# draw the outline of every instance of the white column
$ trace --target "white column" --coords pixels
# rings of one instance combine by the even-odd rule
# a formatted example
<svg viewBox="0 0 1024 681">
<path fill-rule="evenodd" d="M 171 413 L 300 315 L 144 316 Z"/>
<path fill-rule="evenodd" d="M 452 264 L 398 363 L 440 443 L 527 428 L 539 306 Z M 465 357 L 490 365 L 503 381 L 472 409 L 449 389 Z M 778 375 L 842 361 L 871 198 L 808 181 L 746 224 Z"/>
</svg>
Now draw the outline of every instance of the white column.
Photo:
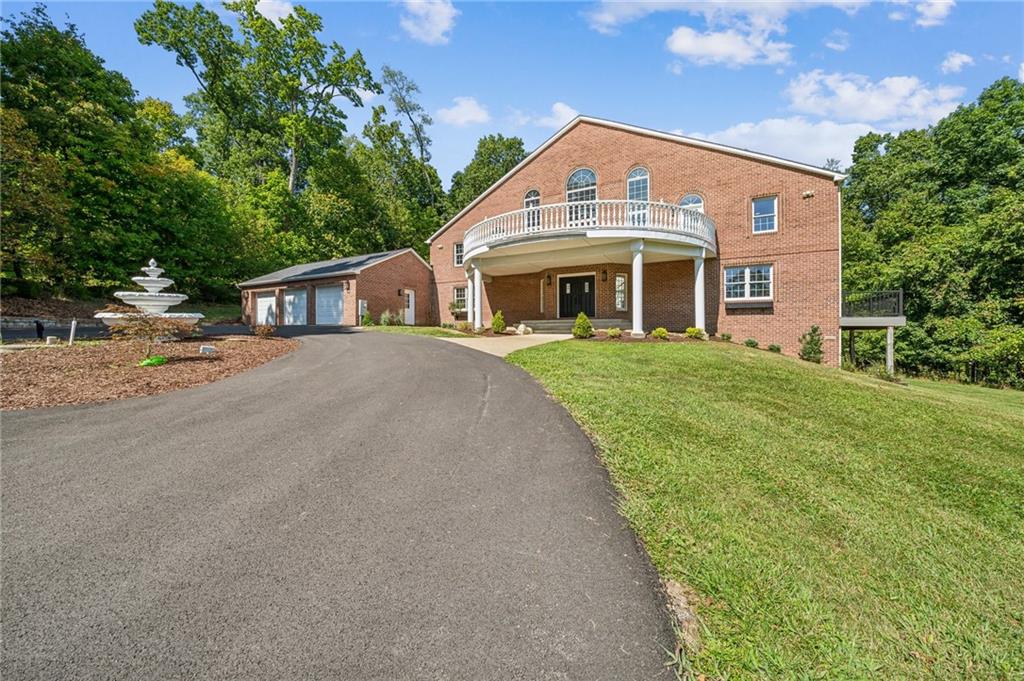
<svg viewBox="0 0 1024 681">
<path fill-rule="evenodd" d="M 888 374 L 893 375 L 894 373 L 894 326 L 888 326 L 886 333 L 886 370 Z"/>
<path fill-rule="evenodd" d="M 695 306 L 694 311 L 694 326 L 703 330 L 705 329 L 705 288 L 704 257 L 698 257 L 694 259 L 694 302 Z"/>
<path fill-rule="evenodd" d="M 641 239 L 632 244 L 632 323 L 631 336 L 639 338 L 644 337 L 643 324 L 643 250 L 644 243 Z"/>
<path fill-rule="evenodd" d="M 474 289 L 473 282 L 469 274 L 466 274 L 467 287 L 466 288 L 466 300 L 465 302 L 466 306 L 467 322 L 472 324 L 474 320 Z"/>
<path fill-rule="evenodd" d="M 475 308 L 474 313 L 474 328 L 479 329 L 483 327 L 482 320 L 482 274 L 480 268 L 474 267 L 473 273 L 474 303 Z"/>
</svg>

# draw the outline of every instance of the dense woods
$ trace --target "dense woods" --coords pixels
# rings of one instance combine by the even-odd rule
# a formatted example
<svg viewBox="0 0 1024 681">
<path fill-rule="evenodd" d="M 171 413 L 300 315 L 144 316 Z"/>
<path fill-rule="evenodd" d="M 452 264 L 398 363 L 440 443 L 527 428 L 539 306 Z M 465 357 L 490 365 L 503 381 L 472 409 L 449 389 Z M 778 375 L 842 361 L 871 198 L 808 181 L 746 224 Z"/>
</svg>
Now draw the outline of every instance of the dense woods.
<svg viewBox="0 0 1024 681">
<path fill-rule="evenodd" d="M 479 140 L 475 156 L 445 191 L 431 161 L 430 117 L 418 102 L 419 87 L 401 71 L 388 67 L 372 74 L 360 51 L 321 41 L 321 18 L 300 6 L 278 23 L 261 16 L 254 0 L 225 2 L 230 21 L 200 3 L 192 7 L 159 0 L 135 22 L 139 41 L 170 52 L 197 84 L 180 114 L 167 102 L 138 96 L 131 83 L 90 51 L 74 26 L 56 26 L 41 6 L 8 21 L 1 38 L 3 294 L 93 297 L 125 285 L 137 266 L 153 255 L 173 265 L 179 290 L 208 302 L 234 298 L 234 282 L 289 264 L 409 246 L 425 252 L 424 238 L 527 155 L 521 139 L 492 134 Z M 897 365 L 905 371 L 946 373 L 971 361 L 1016 380 L 1024 354 L 1024 84 L 1004 78 L 929 129 L 866 135 L 857 141 L 844 192 L 844 290 L 904 289 L 909 325 L 897 333 Z M 386 95 L 361 131 L 348 130 L 348 114 L 371 93 Z M 881 339 L 865 333 L 858 352 L 867 361 L 880 360 Z"/>
</svg>

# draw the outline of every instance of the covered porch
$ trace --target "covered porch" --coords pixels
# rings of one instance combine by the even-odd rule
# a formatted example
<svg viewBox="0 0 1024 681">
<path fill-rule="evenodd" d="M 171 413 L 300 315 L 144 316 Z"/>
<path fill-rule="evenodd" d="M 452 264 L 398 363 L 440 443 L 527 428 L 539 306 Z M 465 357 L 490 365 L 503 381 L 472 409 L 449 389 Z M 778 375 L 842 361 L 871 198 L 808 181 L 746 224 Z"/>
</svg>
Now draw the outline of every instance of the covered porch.
<svg viewBox="0 0 1024 681">
<path fill-rule="evenodd" d="M 716 257 L 713 222 L 703 213 L 660 202 L 592 201 L 525 209 L 485 220 L 467 231 L 465 242 L 466 299 L 467 319 L 478 329 L 499 309 L 508 323 L 526 323 L 538 331 L 564 332 L 581 311 L 588 315 L 598 328 L 620 327 L 639 338 L 656 325 L 679 331 L 689 326 L 707 328 L 705 260 Z"/>
</svg>

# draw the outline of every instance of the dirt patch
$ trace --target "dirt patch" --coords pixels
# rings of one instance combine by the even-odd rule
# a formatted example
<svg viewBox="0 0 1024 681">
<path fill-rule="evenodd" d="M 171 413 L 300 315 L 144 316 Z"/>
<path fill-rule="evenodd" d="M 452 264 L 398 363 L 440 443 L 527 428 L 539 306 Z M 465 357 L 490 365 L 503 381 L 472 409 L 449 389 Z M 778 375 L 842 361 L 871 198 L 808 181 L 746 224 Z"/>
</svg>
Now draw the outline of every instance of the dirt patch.
<svg viewBox="0 0 1024 681">
<path fill-rule="evenodd" d="M 682 644 L 687 653 L 697 653 L 700 649 L 700 623 L 694 608 L 700 600 L 700 596 L 690 587 L 674 580 L 668 580 L 663 583 L 669 603 L 669 607 L 676 621 L 678 634 Z"/>
<path fill-rule="evenodd" d="M 0 409 L 13 410 L 97 402 L 157 394 L 210 383 L 253 368 L 296 349 L 300 341 L 280 338 L 262 339 L 238 336 L 188 339 L 160 344 L 156 352 L 170 359 L 162 366 L 140 367 L 136 364 L 144 354 L 143 344 L 129 341 L 103 341 L 69 347 L 60 346 L 3 352 L 0 357 Z M 215 346 L 216 354 L 200 356 L 198 347 L 202 344 Z"/>
</svg>

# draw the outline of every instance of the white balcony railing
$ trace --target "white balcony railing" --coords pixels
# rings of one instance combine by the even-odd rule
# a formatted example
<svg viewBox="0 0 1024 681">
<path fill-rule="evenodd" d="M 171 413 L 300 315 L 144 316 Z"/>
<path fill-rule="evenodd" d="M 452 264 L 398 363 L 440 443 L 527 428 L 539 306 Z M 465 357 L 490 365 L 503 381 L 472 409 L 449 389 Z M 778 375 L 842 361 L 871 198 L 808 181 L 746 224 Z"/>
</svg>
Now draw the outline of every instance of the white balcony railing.
<svg viewBox="0 0 1024 681">
<path fill-rule="evenodd" d="M 591 201 L 551 204 L 517 210 L 488 218 L 470 228 L 463 237 L 464 251 L 468 257 L 478 248 L 514 241 L 601 230 L 624 230 L 653 233 L 649 237 L 656 238 L 658 233 L 687 237 L 712 250 L 716 250 L 714 221 L 703 213 L 676 205 L 660 202 L 643 202 L 624 200 L 596 200 Z"/>
</svg>

